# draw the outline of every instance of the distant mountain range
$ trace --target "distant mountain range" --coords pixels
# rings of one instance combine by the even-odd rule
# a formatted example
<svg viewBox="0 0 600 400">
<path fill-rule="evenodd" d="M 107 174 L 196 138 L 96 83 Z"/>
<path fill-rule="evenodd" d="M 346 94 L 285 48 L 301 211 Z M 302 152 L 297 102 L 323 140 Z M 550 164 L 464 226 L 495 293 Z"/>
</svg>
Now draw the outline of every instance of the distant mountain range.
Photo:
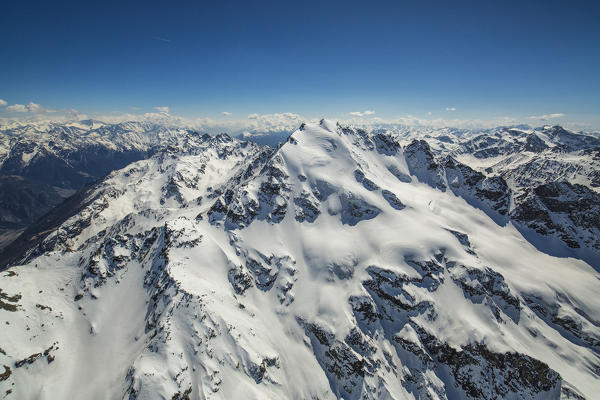
<svg viewBox="0 0 600 400">
<path fill-rule="evenodd" d="M 101 178 L 113 170 L 122 168 L 132 162 L 149 157 L 156 148 L 178 142 L 176 137 L 187 131 L 177 128 L 169 128 L 155 124 L 134 122 L 112 125 L 91 120 L 65 124 L 54 123 L 32 124 L 17 124 L 0 128 L 0 249 L 32 223 L 77 191 Z"/>
</svg>

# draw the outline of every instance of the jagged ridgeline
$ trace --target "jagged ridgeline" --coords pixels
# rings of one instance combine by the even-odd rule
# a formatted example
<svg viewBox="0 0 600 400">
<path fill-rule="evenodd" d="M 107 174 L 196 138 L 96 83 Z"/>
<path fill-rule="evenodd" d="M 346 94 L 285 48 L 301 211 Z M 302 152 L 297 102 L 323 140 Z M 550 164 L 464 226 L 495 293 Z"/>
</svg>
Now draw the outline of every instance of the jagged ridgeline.
<svg viewBox="0 0 600 400">
<path fill-rule="evenodd" d="M 12 264 L 0 277 L 0 385 L 7 398 L 222 399 L 594 399 L 600 391 L 600 250 L 597 139 L 548 126 L 537 130 L 505 128 L 475 133 L 447 129 L 423 132 L 359 130 L 324 120 L 317 124 L 304 124 L 278 147 L 266 147 L 224 136 L 189 134 L 151 156 L 115 171 L 30 228 L 13 246 L 2 262 Z"/>
<path fill-rule="evenodd" d="M 178 138 L 191 133 L 184 129 L 174 128 L 146 122 L 130 122 L 115 124 L 107 124 L 93 120 L 66 123 L 15 123 L 0 127 L 0 251 L 9 244 L 29 226 L 79 190 L 103 177 L 113 170 L 122 168 L 135 161 L 149 157 L 160 148 L 176 142 Z"/>
</svg>

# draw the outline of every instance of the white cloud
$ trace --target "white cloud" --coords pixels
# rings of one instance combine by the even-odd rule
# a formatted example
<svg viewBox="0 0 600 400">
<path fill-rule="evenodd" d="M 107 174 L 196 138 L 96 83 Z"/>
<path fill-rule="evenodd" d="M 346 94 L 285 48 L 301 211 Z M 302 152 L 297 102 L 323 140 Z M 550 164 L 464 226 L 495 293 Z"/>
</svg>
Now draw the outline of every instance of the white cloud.
<svg viewBox="0 0 600 400">
<path fill-rule="evenodd" d="M 229 116 L 232 115 L 231 112 L 223 111 L 221 114 L 225 116 Z"/>
<path fill-rule="evenodd" d="M 8 106 L 7 109 L 8 111 L 17 112 L 27 112 L 27 109 L 25 105 L 19 104 L 13 104 L 15 105 Z"/>
<path fill-rule="evenodd" d="M 305 119 L 299 115 L 292 113 L 276 113 L 272 114 L 252 114 L 247 117 L 251 120 L 247 122 L 247 130 L 251 132 L 264 131 L 270 132 L 279 131 L 293 130 L 299 127 L 299 126 Z"/>
<path fill-rule="evenodd" d="M 83 120 L 81 119 L 86 119 L 88 118 L 87 115 L 80 113 L 78 110 L 74 109 L 69 109 L 64 111 L 64 115 L 69 118 L 74 119 Z"/>
<path fill-rule="evenodd" d="M 266 134 L 273 132 L 292 132 L 298 128 L 302 122 L 315 122 L 297 114 L 289 113 L 260 114 L 256 113 L 248 115 L 246 119 L 220 118 L 210 118 L 206 117 L 190 118 L 185 118 L 170 114 L 160 113 L 152 113 L 140 114 L 124 113 L 122 114 L 105 116 L 95 115 L 89 117 L 108 123 L 115 123 L 129 121 L 149 121 L 175 127 L 189 128 L 204 132 L 213 133 L 219 133 L 226 132 L 233 135 L 237 135 L 246 132 L 246 136 Z"/>
<path fill-rule="evenodd" d="M 431 110 L 430 112 L 429 110 L 428 115 L 431 116 L 432 114 Z"/>
<path fill-rule="evenodd" d="M 531 119 L 541 120 L 542 121 L 557 118 L 563 117 L 566 115 L 563 113 L 554 113 L 550 114 L 536 116 L 532 116 L 528 117 Z"/>
<path fill-rule="evenodd" d="M 31 102 L 29 102 L 27 106 L 26 106 L 28 111 L 33 113 L 38 112 L 44 111 L 44 109 L 38 104 Z M 53 112 L 55 110 L 48 110 L 49 112 Z"/>
<path fill-rule="evenodd" d="M 153 108 L 161 113 L 168 114 L 169 112 L 169 107 L 164 106 L 160 107 L 155 107 Z"/>
<path fill-rule="evenodd" d="M 234 135 L 243 134 L 246 136 L 254 136 L 268 134 L 274 132 L 292 132 L 298 128 L 302 122 L 310 122 L 311 120 L 294 113 L 285 113 L 263 114 L 254 113 L 247 116 L 247 119 L 223 119 L 201 118 L 182 120 L 187 127 L 211 133 L 227 132 Z"/>
<path fill-rule="evenodd" d="M 8 112 L 9 111 L 26 113 L 24 112 L 37 113 L 47 111 L 47 112 L 51 112 L 55 111 L 50 109 L 46 110 L 40 105 L 33 102 L 29 102 L 27 105 L 19 104 L 15 104 L 7 107 Z"/>
<path fill-rule="evenodd" d="M 2 107 L 7 106 L 8 103 L 4 100 L 2 99 L 0 99 L 0 106 Z"/>
<path fill-rule="evenodd" d="M 117 123 L 129 121 L 147 121 L 172 127 L 187 128 L 212 134 L 226 132 L 232 135 L 258 136 L 276 132 L 292 132 L 298 128 L 302 122 L 318 122 L 321 116 L 339 121 L 342 125 L 351 125 L 368 129 L 380 128 L 385 129 L 391 129 L 416 127 L 433 128 L 451 127 L 463 129 L 476 129 L 515 125 L 541 118 L 557 118 L 565 114 L 550 114 L 542 116 L 517 118 L 511 117 L 497 117 L 485 119 L 466 119 L 450 118 L 450 113 L 444 114 L 447 118 L 438 117 L 439 113 L 429 111 L 424 118 L 409 115 L 381 118 L 365 112 L 352 113 L 339 116 L 329 115 L 322 115 L 317 118 L 311 118 L 292 113 L 259 114 L 255 113 L 247 115 L 247 118 L 237 118 L 232 116 L 227 118 L 217 118 L 199 117 L 185 118 L 167 113 L 168 107 L 157 108 L 157 112 L 144 113 L 120 112 L 107 115 L 96 114 L 88 115 L 80 114 L 75 110 L 61 109 L 52 114 L 48 114 L 48 109 L 34 103 L 30 103 L 26 105 L 11 105 L 11 111 L 21 111 L 10 116 L 0 116 L 0 125 L 11 123 L 46 122 L 63 122 L 84 120 L 90 118 L 108 123 Z M 566 121 L 561 120 L 561 125 L 574 129 L 582 129 Z"/>
<path fill-rule="evenodd" d="M 446 107 L 445 110 L 448 111 L 456 111 L 456 108 L 454 107 Z"/>
<path fill-rule="evenodd" d="M 484 120 L 478 119 L 468 119 L 446 118 L 436 117 L 438 118 L 421 118 L 409 115 L 386 119 L 376 118 L 368 119 L 360 118 L 340 119 L 339 122 L 343 124 L 347 124 L 368 129 L 380 128 L 387 129 L 393 129 L 399 127 L 403 127 L 407 128 L 414 127 L 437 128 L 450 127 L 464 129 L 473 129 L 492 128 L 500 126 L 516 125 L 524 121 L 511 117 L 501 117 Z"/>
<path fill-rule="evenodd" d="M 366 110 L 362 112 L 357 111 L 353 112 L 349 112 L 348 114 L 356 117 L 362 117 L 375 114 L 375 111 L 371 110 Z"/>
</svg>

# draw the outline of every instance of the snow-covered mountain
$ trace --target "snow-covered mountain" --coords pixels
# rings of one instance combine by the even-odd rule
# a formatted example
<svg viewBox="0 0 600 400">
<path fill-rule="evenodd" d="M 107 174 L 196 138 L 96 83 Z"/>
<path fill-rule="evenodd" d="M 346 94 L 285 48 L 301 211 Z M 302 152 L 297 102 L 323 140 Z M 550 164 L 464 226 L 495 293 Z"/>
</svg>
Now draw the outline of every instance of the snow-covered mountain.
<svg viewBox="0 0 600 400">
<path fill-rule="evenodd" d="M 442 154 L 450 154 L 462 162 L 487 173 L 502 176 L 513 189 L 528 188 L 556 181 L 568 180 L 570 183 L 583 185 L 600 192 L 600 139 L 592 136 L 570 132 L 559 126 L 546 126 L 534 129 L 522 127 L 500 128 L 475 132 L 468 132 L 451 129 L 446 129 L 430 132 L 424 135 L 434 150 Z"/>
<path fill-rule="evenodd" d="M 47 183 L 65 189 L 79 188 L 82 184 L 101 176 L 120 166 L 119 168 L 146 156 L 151 149 L 177 143 L 178 137 L 186 135 L 186 129 L 146 122 L 127 122 L 115 124 L 105 124 L 98 121 L 88 120 L 75 123 L 43 123 L 13 124 L 0 127 L 0 174 L 5 175 L 17 175 Z"/>
<path fill-rule="evenodd" d="M 155 151 L 177 141 L 178 136 L 184 135 L 187 130 L 149 122 L 131 122 L 116 124 L 107 124 L 92 120 L 69 123 L 15 123 L 0 127 L 0 250 L 28 226 L 85 185 L 95 181 L 115 169 L 119 169 L 134 161 L 146 158 Z"/>
<path fill-rule="evenodd" d="M 266 147 L 228 137 L 179 132 L 167 147 L 108 175 L 33 224 L 1 260 L 13 264 L 0 278 L 0 385 L 7 398 L 172 399 L 244 398 L 445 399 L 594 399 L 600 391 L 600 201 L 590 170 L 598 172 L 596 142 L 556 128 L 536 130 L 505 128 L 479 133 L 444 130 L 412 132 L 355 129 L 324 120 L 317 124 L 304 124 L 277 148 Z M 566 168 L 552 168 L 551 157 Z"/>
</svg>

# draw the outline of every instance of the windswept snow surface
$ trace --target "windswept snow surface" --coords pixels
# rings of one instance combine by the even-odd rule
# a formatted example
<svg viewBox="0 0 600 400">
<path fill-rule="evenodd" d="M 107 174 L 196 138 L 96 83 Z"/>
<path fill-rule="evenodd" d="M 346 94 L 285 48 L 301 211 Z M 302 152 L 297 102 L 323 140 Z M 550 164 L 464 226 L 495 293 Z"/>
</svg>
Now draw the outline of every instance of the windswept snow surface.
<svg viewBox="0 0 600 400">
<path fill-rule="evenodd" d="M 192 135 L 184 142 L 111 174 L 89 195 L 90 204 L 51 233 L 22 259 L 27 263 L 2 272 L 0 308 L 0 386 L 8 399 L 82 398 L 89 399 L 267 399 L 498 399 L 595 399 L 600 391 L 600 274 L 583 259 L 551 256 L 539 250 L 522 235 L 510 213 L 514 205 L 508 187 L 457 162 L 439 159 L 425 142 L 401 143 L 397 135 L 345 128 L 327 120 L 303 126 L 275 150 L 229 138 Z M 592 244 L 585 249 L 598 256 Z"/>
</svg>

